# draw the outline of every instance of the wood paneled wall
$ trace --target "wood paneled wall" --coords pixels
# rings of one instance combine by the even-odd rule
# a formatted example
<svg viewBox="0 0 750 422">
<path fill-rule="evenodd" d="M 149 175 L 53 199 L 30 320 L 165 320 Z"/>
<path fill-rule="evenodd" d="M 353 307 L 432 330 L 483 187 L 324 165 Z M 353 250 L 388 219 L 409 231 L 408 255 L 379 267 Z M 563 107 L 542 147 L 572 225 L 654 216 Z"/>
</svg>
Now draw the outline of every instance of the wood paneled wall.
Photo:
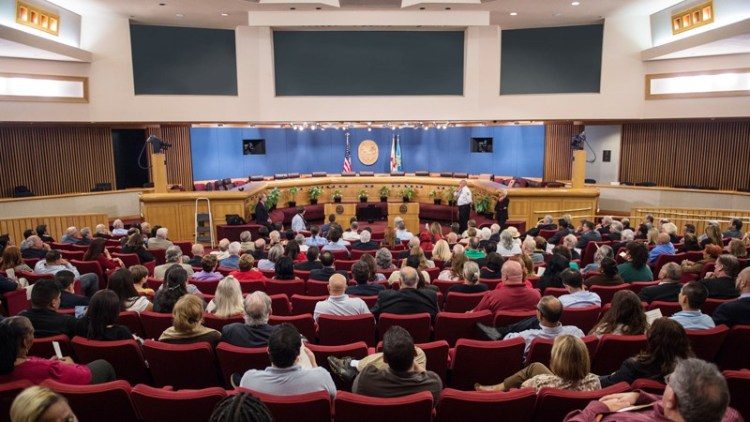
<svg viewBox="0 0 750 422">
<path fill-rule="evenodd" d="M 727 122 L 689 122 L 624 124 L 622 131 L 622 146 L 620 172 L 620 181 L 637 182 L 654 182 L 658 185 L 669 186 L 693 186 L 731 190 L 750 189 L 750 121 L 736 122 Z"/>
<path fill-rule="evenodd" d="M 18 126 L 0 126 L 0 168 L 2 172 L 0 179 L 0 197 L 11 197 L 14 186 L 27 185 L 37 196 L 62 194 L 89 191 L 98 183 L 110 183 L 116 187 L 112 140 L 111 133 L 112 127 L 102 126 L 43 126 L 20 125 Z M 148 134 L 155 134 L 174 146 L 167 151 L 168 179 L 170 183 L 183 185 L 188 189 L 192 189 L 192 166 L 190 152 L 190 125 L 162 125 L 147 128 Z"/>
<path fill-rule="evenodd" d="M 572 172 L 572 163 L 573 151 L 571 147 L 571 137 L 583 131 L 583 126 L 577 125 L 570 123 L 554 123 L 545 125 L 545 145 L 544 168 L 544 181 L 565 180 L 570 180 Z"/>
<path fill-rule="evenodd" d="M 24 239 L 23 235 L 23 231 L 27 229 L 35 229 L 38 224 L 46 224 L 48 233 L 58 242 L 67 228 L 73 226 L 78 228 L 89 227 L 93 230 L 97 224 L 108 224 L 108 218 L 106 214 L 80 214 L 78 215 L 64 215 L 50 216 L 30 217 L 7 219 L 0 219 L 0 233 L 8 233 L 12 241 L 17 245 Z"/>
</svg>

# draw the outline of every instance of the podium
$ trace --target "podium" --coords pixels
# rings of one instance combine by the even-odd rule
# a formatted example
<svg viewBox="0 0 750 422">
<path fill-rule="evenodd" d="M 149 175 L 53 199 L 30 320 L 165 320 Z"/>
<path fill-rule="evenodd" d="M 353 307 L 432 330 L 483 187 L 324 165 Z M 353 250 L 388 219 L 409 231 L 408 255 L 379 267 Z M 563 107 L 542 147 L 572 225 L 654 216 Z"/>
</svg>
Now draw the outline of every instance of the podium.
<svg viewBox="0 0 750 422">
<path fill-rule="evenodd" d="M 390 226 L 395 228 L 394 220 L 398 215 L 403 219 L 407 230 L 408 230 L 416 236 L 420 232 L 419 212 L 420 208 L 419 203 L 414 203 L 411 202 L 407 203 L 388 203 L 388 222 Z"/>
<path fill-rule="evenodd" d="M 349 226 L 350 219 L 356 216 L 357 203 L 324 203 L 324 222 L 327 223 L 328 215 L 334 214 L 336 218 L 336 222 L 343 228 L 346 230 Z"/>
</svg>

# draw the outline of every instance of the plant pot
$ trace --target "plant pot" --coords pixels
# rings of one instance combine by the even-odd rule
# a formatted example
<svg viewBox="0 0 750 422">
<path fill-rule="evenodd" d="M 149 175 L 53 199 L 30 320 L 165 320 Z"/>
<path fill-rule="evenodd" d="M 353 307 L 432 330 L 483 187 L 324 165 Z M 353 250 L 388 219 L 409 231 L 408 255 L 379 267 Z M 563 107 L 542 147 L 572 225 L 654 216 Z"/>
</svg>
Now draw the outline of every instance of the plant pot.
<svg viewBox="0 0 750 422">
<path fill-rule="evenodd" d="M 296 201 L 289 201 L 288 203 L 288 207 L 291 208 L 295 208 L 296 206 Z"/>
<path fill-rule="evenodd" d="M 440 199 L 433 199 L 434 205 L 441 205 L 442 200 Z"/>
<path fill-rule="evenodd" d="M 311 205 L 316 205 L 318 203 L 318 199 L 312 199 L 311 197 L 310 202 Z"/>
<path fill-rule="evenodd" d="M 492 212 L 484 212 L 483 214 L 486 218 L 490 219 L 494 219 L 494 213 Z"/>
<path fill-rule="evenodd" d="M 337 197 L 333 198 L 334 203 L 341 203 L 342 199 L 341 197 Z"/>
<path fill-rule="evenodd" d="M 456 205 L 456 201 L 452 200 L 451 199 L 448 203 L 449 206 L 454 206 Z"/>
<path fill-rule="evenodd" d="M 380 199 L 381 202 L 387 202 L 388 198 L 387 196 L 381 196 Z"/>
<path fill-rule="evenodd" d="M 402 197 L 403 202 L 406 203 L 410 202 L 408 197 L 404 197 L 406 196 Z"/>
<path fill-rule="evenodd" d="M 359 198 L 360 202 L 361 203 L 366 203 L 368 202 L 368 198 L 366 197 L 363 197 Z"/>
</svg>

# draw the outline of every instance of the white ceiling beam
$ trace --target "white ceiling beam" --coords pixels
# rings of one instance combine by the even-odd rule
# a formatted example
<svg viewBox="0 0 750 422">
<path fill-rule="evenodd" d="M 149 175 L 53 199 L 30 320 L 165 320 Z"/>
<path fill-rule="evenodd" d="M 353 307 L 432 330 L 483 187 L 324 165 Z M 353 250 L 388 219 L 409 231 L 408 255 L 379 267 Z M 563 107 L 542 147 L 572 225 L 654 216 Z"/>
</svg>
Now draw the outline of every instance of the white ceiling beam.
<svg viewBox="0 0 750 422">
<path fill-rule="evenodd" d="M 331 11 L 256 11 L 248 12 L 248 25 L 255 27 L 311 27 L 318 26 L 341 27 L 371 26 L 392 27 L 412 27 L 416 26 L 429 27 L 452 27 L 485 26 L 490 25 L 490 13 L 486 11 L 438 11 L 384 10 L 362 12 L 349 10 Z"/>
</svg>

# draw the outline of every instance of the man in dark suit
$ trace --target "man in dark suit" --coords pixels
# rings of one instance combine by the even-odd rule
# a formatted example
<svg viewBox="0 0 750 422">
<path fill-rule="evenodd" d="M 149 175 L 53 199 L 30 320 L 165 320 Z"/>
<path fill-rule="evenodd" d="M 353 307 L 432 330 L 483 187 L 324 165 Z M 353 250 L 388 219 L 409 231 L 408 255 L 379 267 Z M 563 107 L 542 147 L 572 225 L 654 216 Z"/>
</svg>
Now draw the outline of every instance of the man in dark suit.
<svg viewBox="0 0 750 422">
<path fill-rule="evenodd" d="M 500 225 L 501 229 L 504 228 L 506 222 L 508 218 L 509 200 L 508 195 L 506 190 L 501 189 L 498 196 L 494 209 L 495 213 L 495 217 L 498 225 Z"/>
<path fill-rule="evenodd" d="M 313 270 L 310 273 L 309 279 L 320 281 L 328 281 L 331 276 L 336 273 L 340 274 L 347 278 L 347 280 L 351 278 L 348 272 L 342 270 L 336 271 L 334 265 L 334 258 L 331 253 L 326 251 L 320 255 L 320 263 L 322 264 L 322 268 Z"/>
<path fill-rule="evenodd" d="M 682 286 L 680 282 L 682 271 L 680 265 L 674 262 L 670 262 L 661 267 L 658 277 L 660 284 L 643 288 L 639 294 L 640 300 L 647 302 L 658 301 L 677 302 Z"/>
<path fill-rule="evenodd" d="M 85 296 L 75 294 L 74 287 L 74 280 L 75 276 L 72 271 L 65 270 L 56 272 L 55 276 L 55 280 L 58 284 L 61 290 L 60 301 L 60 308 L 67 309 L 75 308 L 77 306 L 89 306 L 89 298 Z"/>
<path fill-rule="evenodd" d="M 558 225 L 559 229 L 552 237 L 548 239 L 548 243 L 552 245 L 556 245 L 560 243 L 564 237 L 568 235 L 573 233 L 573 231 L 570 227 L 569 223 L 564 219 L 558 219 Z"/>
<path fill-rule="evenodd" d="M 709 293 L 708 298 L 725 299 L 735 298 L 739 296 L 735 283 L 735 278 L 739 272 L 740 268 L 740 264 L 738 260 L 734 255 L 724 254 L 718 257 L 715 262 L 715 268 L 712 274 L 701 281 L 706 287 Z"/>
<path fill-rule="evenodd" d="M 379 249 L 379 245 L 377 242 L 371 241 L 371 233 L 366 229 L 360 233 L 360 240 L 352 243 L 352 249 L 359 250 L 375 250 Z"/>
<path fill-rule="evenodd" d="M 294 269 L 302 271 L 307 271 L 318 270 L 324 268 L 320 261 L 318 261 L 319 252 L 319 248 L 316 246 L 309 246 L 306 253 L 307 261 L 298 263 L 294 265 Z"/>
<path fill-rule="evenodd" d="M 750 324 L 750 267 L 742 270 L 737 277 L 736 283 L 736 287 L 741 293 L 738 299 L 733 301 L 722 304 L 714 310 L 713 317 L 714 321 L 717 325 L 722 324 L 730 326 L 741 324 Z"/>
<path fill-rule="evenodd" d="M 553 217 L 550 215 L 546 215 L 545 217 L 538 221 L 537 225 L 526 232 L 522 237 L 530 236 L 535 237 L 539 235 L 541 230 L 555 230 L 559 227 L 553 223 Z"/>
<path fill-rule="evenodd" d="M 377 302 L 371 311 L 376 318 L 382 313 L 406 314 L 429 313 L 433 319 L 439 311 L 436 292 L 428 289 L 417 289 L 418 275 L 415 269 L 410 267 L 404 267 L 400 270 L 401 280 L 401 285 L 399 290 L 385 290 L 379 293 Z"/>
<path fill-rule="evenodd" d="M 272 224 L 268 211 L 266 207 L 266 195 L 262 193 L 255 208 L 255 220 L 256 224 L 262 225 L 268 227 Z"/>
<path fill-rule="evenodd" d="M 27 317 L 31 322 L 35 332 L 35 337 L 45 337 L 64 334 L 70 337 L 74 335 L 76 320 L 73 316 L 62 314 L 57 312 L 60 306 L 60 289 L 56 281 L 51 279 L 43 279 L 37 281 L 34 285 L 31 296 L 31 302 L 32 308 L 20 312 L 19 315 Z"/>
<path fill-rule="evenodd" d="M 610 216 L 604 216 L 603 218 L 602 216 L 602 221 L 600 227 L 596 230 L 602 235 L 609 234 L 611 230 L 611 225 L 614 219 Z"/>
<path fill-rule="evenodd" d="M 582 254 L 583 254 L 587 245 L 590 241 L 601 241 L 601 234 L 595 230 L 595 226 L 593 222 L 589 221 L 584 221 L 582 225 L 582 233 L 576 245 L 576 248 L 580 249 Z"/>
<path fill-rule="evenodd" d="M 50 249 L 49 245 L 44 243 L 40 237 L 36 235 L 32 235 L 26 240 L 30 246 L 21 250 L 22 258 L 35 258 L 44 259 L 47 253 Z"/>
</svg>

